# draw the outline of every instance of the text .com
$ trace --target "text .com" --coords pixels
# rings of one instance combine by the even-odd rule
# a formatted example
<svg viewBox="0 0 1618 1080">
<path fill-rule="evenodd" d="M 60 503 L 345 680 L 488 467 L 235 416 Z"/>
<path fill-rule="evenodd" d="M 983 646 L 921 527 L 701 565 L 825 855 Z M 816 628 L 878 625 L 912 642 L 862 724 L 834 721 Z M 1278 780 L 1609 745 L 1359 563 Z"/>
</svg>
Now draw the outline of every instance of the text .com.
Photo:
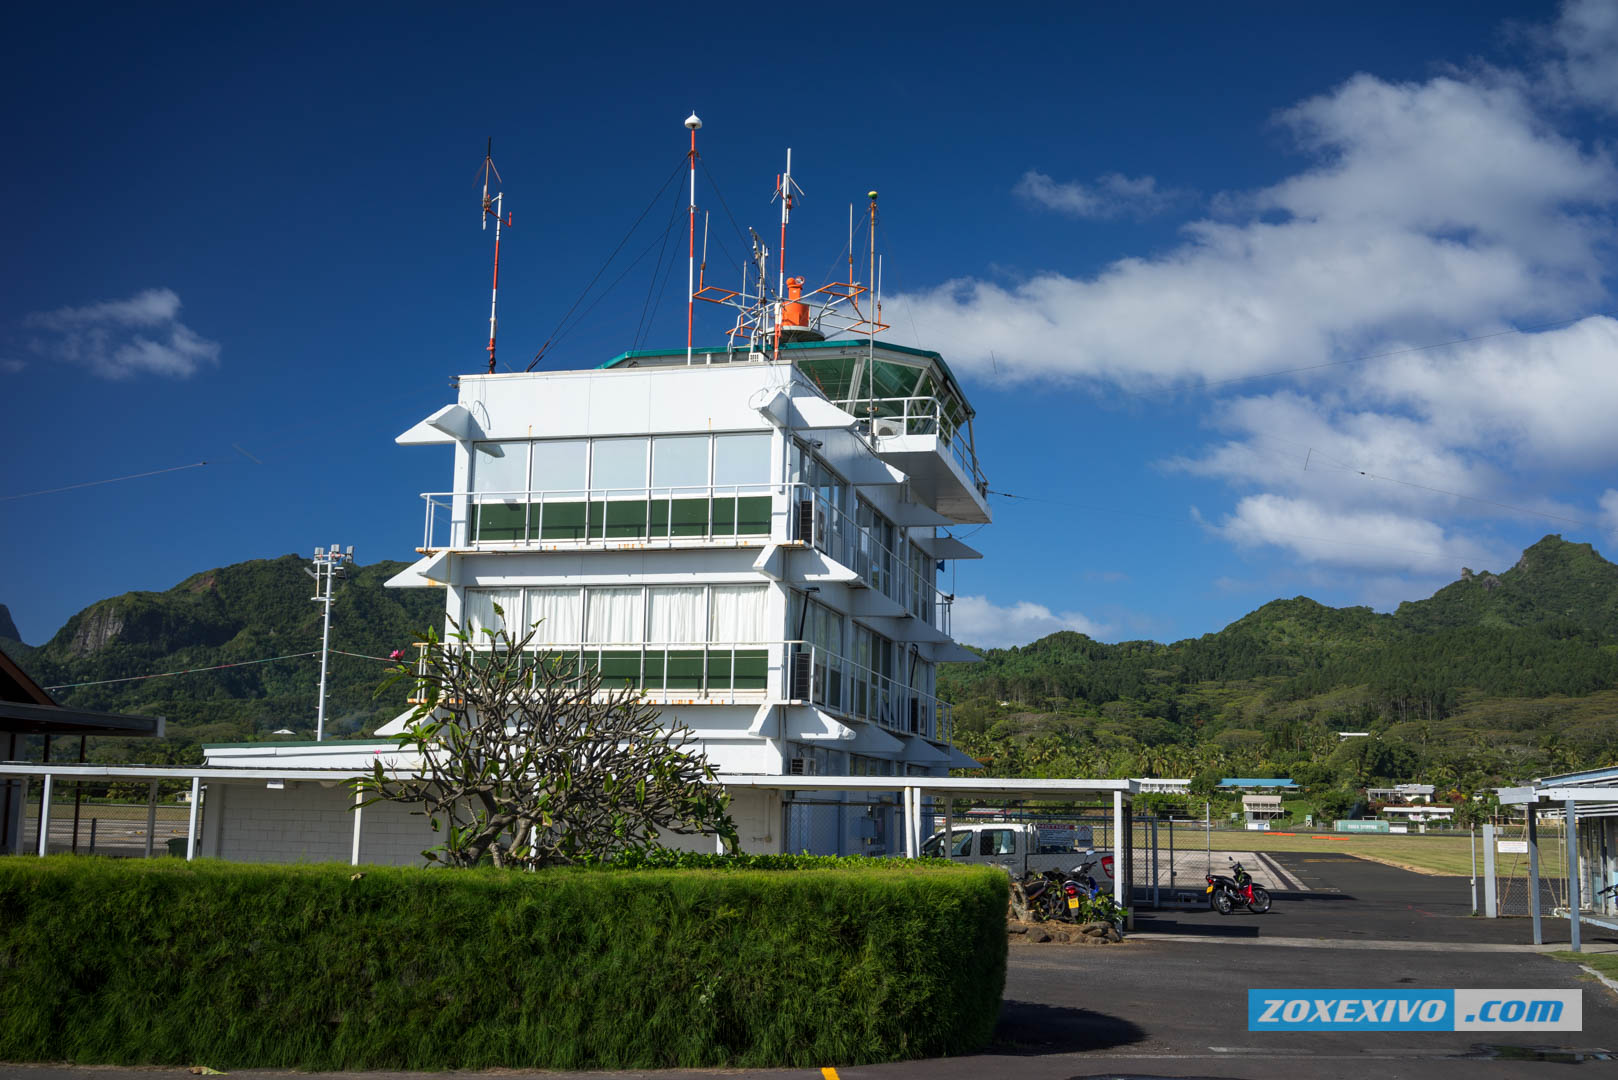
<svg viewBox="0 0 1618 1080">
<path fill-rule="evenodd" d="M 1448 1031 L 1582 1031 L 1582 999 L 1580 990 L 1484 989 L 1254 989 L 1249 992 L 1249 1031 L 1353 1031 L 1357 1030 Z"/>
</svg>

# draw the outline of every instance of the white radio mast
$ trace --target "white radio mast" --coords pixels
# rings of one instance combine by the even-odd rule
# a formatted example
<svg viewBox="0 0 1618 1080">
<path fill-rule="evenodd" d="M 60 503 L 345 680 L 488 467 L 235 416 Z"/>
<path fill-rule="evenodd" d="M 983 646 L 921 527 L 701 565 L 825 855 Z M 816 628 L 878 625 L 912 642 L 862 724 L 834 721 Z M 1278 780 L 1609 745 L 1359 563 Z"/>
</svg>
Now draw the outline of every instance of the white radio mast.
<svg viewBox="0 0 1618 1080">
<path fill-rule="evenodd" d="M 328 549 L 316 546 L 312 563 L 314 569 L 304 568 L 317 582 L 317 594 L 311 599 L 323 605 L 323 629 L 319 692 L 317 702 L 317 742 L 323 741 L 331 613 L 333 598 L 332 592 L 334 579 L 344 572 L 345 565 L 353 561 L 353 546 L 349 545 L 345 551 L 340 550 L 338 545 L 334 544 Z"/>
</svg>

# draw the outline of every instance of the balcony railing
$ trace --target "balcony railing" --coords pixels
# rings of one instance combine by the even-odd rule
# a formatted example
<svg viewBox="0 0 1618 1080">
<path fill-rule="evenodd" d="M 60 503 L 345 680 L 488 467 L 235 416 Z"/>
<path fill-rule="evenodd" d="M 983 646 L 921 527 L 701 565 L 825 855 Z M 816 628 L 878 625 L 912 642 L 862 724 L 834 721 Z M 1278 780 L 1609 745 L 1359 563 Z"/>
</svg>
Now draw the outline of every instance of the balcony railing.
<svg viewBox="0 0 1618 1080">
<path fill-rule="evenodd" d="M 590 545 L 659 540 L 711 540 L 769 536 L 774 499 L 783 485 L 765 484 L 422 493 L 426 504 L 423 549 L 521 546 L 550 543 Z"/>
<path fill-rule="evenodd" d="M 878 672 L 872 667 L 807 641 L 787 641 L 788 675 L 787 698 L 810 702 L 834 714 L 872 722 L 888 730 L 919 735 L 948 743 L 952 735 L 951 704 Z"/>
<path fill-rule="evenodd" d="M 795 509 L 792 519 L 793 538 L 810 544 L 836 561 L 858 573 L 866 582 L 917 618 L 932 625 L 946 635 L 950 633 L 951 598 L 940 592 L 929 575 L 921 574 L 878 539 L 870 529 L 860 526 L 844 512 L 829 501 L 820 490 L 804 484 L 792 484 Z M 933 566 L 929 556 L 926 565 Z"/>
<path fill-rule="evenodd" d="M 612 691 L 627 686 L 655 699 L 702 699 L 710 703 L 760 702 L 768 688 L 772 643 L 681 643 L 581 643 L 540 645 L 524 654 L 524 665 L 538 669 L 542 664 L 568 681 L 576 678 L 586 666 L 599 671 L 605 688 Z M 417 676 L 425 675 L 427 645 L 418 643 Z M 419 705 L 421 698 L 418 690 L 409 700 Z M 473 656 L 485 650 L 472 648 Z"/>
<path fill-rule="evenodd" d="M 835 403 L 850 413 L 869 419 L 878 438 L 905 435 L 936 435 L 945 445 L 963 473 L 980 493 L 986 495 L 988 482 L 979 465 L 969 437 L 963 436 L 958 423 L 950 415 L 945 403 L 935 397 L 905 397 L 869 399 L 861 397 L 842 400 Z"/>
<path fill-rule="evenodd" d="M 952 737 L 951 704 L 862 663 L 806 641 L 780 642 L 603 644 L 545 645 L 525 654 L 525 663 L 537 669 L 543 664 L 567 679 L 576 678 L 586 665 L 600 671 L 606 690 L 628 686 L 654 701 L 687 701 L 709 704 L 760 703 L 769 696 L 772 671 L 780 671 L 782 657 L 787 658 L 780 689 L 784 699 L 811 703 L 834 715 L 874 723 L 883 728 L 949 743 Z M 417 677 L 425 676 L 427 645 L 418 642 Z M 423 702 L 419 687 L 409 697 L 412 705 Z"/>
</svg>

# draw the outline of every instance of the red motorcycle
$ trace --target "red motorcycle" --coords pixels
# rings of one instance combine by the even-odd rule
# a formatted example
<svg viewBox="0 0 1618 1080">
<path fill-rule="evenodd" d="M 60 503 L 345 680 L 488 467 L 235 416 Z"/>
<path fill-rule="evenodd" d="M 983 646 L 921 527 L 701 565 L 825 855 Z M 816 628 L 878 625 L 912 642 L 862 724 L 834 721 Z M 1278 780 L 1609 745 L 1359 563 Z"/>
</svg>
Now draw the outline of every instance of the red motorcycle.
<svg viewBox="0 0 1618 1080">
<path fill-rule="evenodd" d="M 1205 879 L 1207 886 L 1205 891 L 1210 894 L 1211 906 L 1222 915 L 1228 915 L 1238 904 L 1245 904 L 1251 912 L 1262 914 L 1270 910 L 1271 898 L 1267 890 L 1255 884 L 1251 876 L 1238 861 L 1231 860 L 1232 876 L 1207 875 Z"/>
</svg>

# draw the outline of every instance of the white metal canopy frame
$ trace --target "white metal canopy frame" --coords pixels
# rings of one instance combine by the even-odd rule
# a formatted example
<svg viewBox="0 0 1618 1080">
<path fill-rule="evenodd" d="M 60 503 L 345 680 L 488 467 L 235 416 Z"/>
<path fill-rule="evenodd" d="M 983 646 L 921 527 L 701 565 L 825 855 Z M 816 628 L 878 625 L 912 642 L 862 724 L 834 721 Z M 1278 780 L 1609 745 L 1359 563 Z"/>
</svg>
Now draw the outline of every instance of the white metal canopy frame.
<svg viewBox="0 0 1618 1080">
<path fill-rule="evenodd" d="M 918 858 L 925 837 L 921 835 L 922 806 L 927 796 L 943 799 L 945 833 L 953 827 L 952 804 L 955 799 L 1032 800 L 1058 802 L 1111 802 L 1114 835 L 1128 842 L 1130 809 L 1140 783 L 1130 779 L 1001 779 L 960 777 L 882 776 L 801 776 L 729 774 L 719 776 L 720 785 L 732 791 L 740 790 L 899 793 L 905 812 L 904 855 Z M 191 784 L 190 818 L 186 850 L 188 861 L 196 856 L 197 824 L 204 781 L 224 783 L 310 781 L 334 786 L 353 780 L 357 774 L 353 769 L 116 765 L 0 762 L 0 777 L 44 778 L 38 854 L 45 855 L 49 826 L 49 797 L 53 780 L 145 780 L 154 783 L 160 780 L 189 780 Z M 1119 851 L 1120 872 L 1114 876 L 1114 897 L 1121 909 L 1130 907 L 1129 860 Z M 359 864 L 363 810 L 355 805 L 351 864 Z"/>
<path fill-rule="evenodd" d="M 1579 826 L 1618 816 L 1618 766 L 1605 769 L 1542 778 L 1527 786 L 1497 789 L 1501 806 L 1521 806 L 1525 808 L 1529 881 L 1528 891 L 1534 944 L 1543 944 L 1543 929 L 1541 924 L 1538 819 L 1540 815 L 1565 818 L 1565 838 L 1568 873 L 1568 914 L 1571 952 L 1581 952 L 1581 922 L 1587 922 L 1608 928 L 1618 927 L 1618 923 L 1584 912 L 1581 895 Z"/>
</svg>

